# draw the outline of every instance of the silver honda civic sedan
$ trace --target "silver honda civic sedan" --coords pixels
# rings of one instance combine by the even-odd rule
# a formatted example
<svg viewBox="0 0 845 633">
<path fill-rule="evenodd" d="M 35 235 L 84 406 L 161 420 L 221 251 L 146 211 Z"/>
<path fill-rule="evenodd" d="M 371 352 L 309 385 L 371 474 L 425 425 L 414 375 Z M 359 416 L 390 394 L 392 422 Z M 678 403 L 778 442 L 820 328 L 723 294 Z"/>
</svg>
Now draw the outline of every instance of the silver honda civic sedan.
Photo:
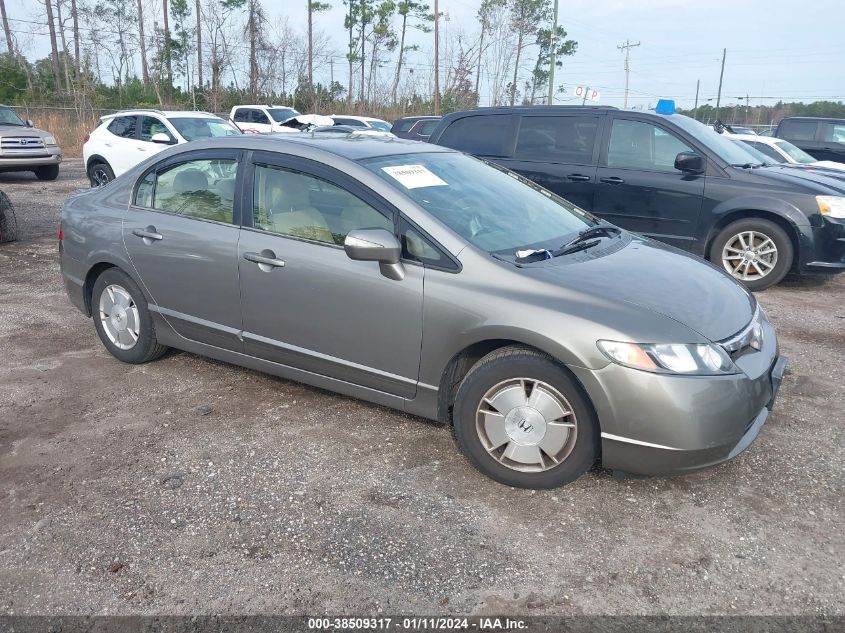
<svg viewBox="0 0 845 633">
<path fill-rule="evenodd" d="M 779 354 L 775 331 L 753 296 L 727 274 L 695 257 L 610 225 L 510 172 L 446 148 L 393 138 L 306 134 L 280 138 L 239 136 L 191 143 L 166 150 L 103 187 L 74 195 L 64 204 L 60 234 L 61 270 L 71 302 L 92 319 L 103 345 L 120 361 L 144 364 L 172 347 L 255 369 L 451 424 L 460 449 L 482 473 L 511 486 L 547 488 L 572 482 L 599 460 L 606 468 L 634 474 L 677 473 L 723 462 L 742 452 L 759 433 L 771 409 L 787 360 Z"/>
</svg>

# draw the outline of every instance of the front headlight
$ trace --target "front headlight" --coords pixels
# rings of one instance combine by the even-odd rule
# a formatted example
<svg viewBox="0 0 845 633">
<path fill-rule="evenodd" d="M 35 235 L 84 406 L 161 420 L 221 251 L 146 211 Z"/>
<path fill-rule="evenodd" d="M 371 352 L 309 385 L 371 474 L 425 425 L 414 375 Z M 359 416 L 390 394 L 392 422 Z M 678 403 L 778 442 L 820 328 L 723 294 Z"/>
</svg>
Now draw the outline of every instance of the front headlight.
<svg viewBox="0 0 845 633">
<path fill-rule="evenodd" d="M 49 136 L 44 137 L 44 141 L 45 145 L 49 146 L 53 146 L 57 145 L 55 137 L 51 135 L 47 135 Z"/>
<path fill-rule="evenodd" d="M 650 372 L 692 375 L 714 375 L 739 373 L 737 369 L 728 355 L 720 346 L 712 344 L 643 344 L 601 340 L 596 343 L 600 350 L 611 360 L 625 366 Z"/>
<path fill-rule="evenodd" d="M 845 197 L 835 196 L 816 196 L 816 200 L 821 214 L 832 218 L 845 219 Z"/>
</svg>

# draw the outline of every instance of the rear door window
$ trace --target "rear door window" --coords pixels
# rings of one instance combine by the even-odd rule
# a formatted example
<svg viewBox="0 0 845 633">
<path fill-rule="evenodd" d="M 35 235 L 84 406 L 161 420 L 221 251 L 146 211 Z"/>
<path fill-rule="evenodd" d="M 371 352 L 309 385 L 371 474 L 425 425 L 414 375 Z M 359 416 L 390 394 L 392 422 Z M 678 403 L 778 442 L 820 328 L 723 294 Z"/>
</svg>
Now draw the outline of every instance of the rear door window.
<svg viewBox="0 0 845 633">
<path fill-rule="evenodd" d="M 512 136 L 512 116 L 508 114 L 466 116 L 453 121 L 440 136 L 436 143 L 441 145 L 478 156 L 501 157 L 507 157 L 510 152 Z"/>
<path fill-rule="evenodd" d="M 412 120 L 403 120 L 401 121 L 397 121 L 395 125 L 395 131 L 400 132 L 407 132 L 415 125 L 416 121 Z"/>
<path fill-rule="evenodd" d="M 174 214 L 232 224 L 233 220 L 235 184 L 238 165 L 236 159 L 221 159 L 192 160 L 167 167 L 156 173 L 150 172 L 139 185 L 136 192 L 135 205 L 154 209 Z"/>
<path fill-rule="evenodd" d="M 136 139 L 137 121 L 137 116 L 122 116 L 114 119 L 109 125 L 107 129 L 113 134 L 120 137 L 130 139 Z"/>
<path fill-rule="evenodd" d="M 233 119 L 236 122 L 249 122 L 250 110 L 245 108 L 238 108 L 235 112 Z"/>
<path fill-rule="evenodd" d="M 746 141 L 750 146 L 762 153 L 776 162 L 780 163 L 785 162 L 785 159 L 778 153 L 776 149 L 765 143 Z"/>
<path fill-rule="evenodd" d="M 514 158 L 522 160 L 582 164 L 591 164 L 594 150 L 598 126 L 598 118 L 589 116 L 526 116 L 522 118 L 518 134 Z"/>
<path fill-rule="evenodd" d="M 787 120 L 781 124 L 778 136 L 785 139 L 801 141 L 813 141 L 816 135 L 817 125 L 817 121 Z"/>
</svg>

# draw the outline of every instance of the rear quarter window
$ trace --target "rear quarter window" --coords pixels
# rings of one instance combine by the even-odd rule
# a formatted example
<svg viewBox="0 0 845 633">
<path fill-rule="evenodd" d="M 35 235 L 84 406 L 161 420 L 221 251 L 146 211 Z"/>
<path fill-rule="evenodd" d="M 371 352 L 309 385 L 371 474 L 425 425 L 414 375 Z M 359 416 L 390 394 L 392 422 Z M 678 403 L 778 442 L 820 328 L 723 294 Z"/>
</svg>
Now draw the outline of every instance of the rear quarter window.
<svg viewBox="0 0 845 633">
<path fill-rule="evenodd" d="M 512 130 L 511 122 L 512 118 L 510 114 L 489 114 L 463 117 L 455 120 L 447 127 L 437 140 L 437 144 L 478 156 L 504 157 L 508 155 L 510 145 Z"/>
</svg>

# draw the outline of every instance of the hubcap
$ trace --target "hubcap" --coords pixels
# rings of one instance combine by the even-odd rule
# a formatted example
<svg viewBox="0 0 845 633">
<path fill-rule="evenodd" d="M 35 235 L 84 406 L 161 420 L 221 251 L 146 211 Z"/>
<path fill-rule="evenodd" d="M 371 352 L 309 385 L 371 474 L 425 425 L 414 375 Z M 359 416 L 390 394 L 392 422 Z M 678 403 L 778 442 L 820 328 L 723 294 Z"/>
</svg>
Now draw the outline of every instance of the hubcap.
<svg viewBox="0 0 845 633">
<path fill-rule="evenodd" d="M 729 239 L 723 249 L 722 260 L 725 270 L 737 279 L 746 280 L 758 280 L 770 274 L 777 264 L 778 256 L 777 248 L 771 238 L 758 231 L 743 231 Z"/>
<path fill-rule="evenodd" d="M 113 284 L 106 287 L 101 294 L 99 304 L 99 315 L 103 329 L 111 343 L 123 350 L 129 350 L 136 344 L 139 337 L 140 320 L 138 309 L 129 292 L 119 284 Z"/>
<path fill-rule="evenodd" d="M 109 177 L 105 170 L 101 168 L 95 168 L 92 173 L 92 178 L 95 186 L 101 186 L 107 184 L 109 181 Z"/>
<path fill-rule="evenodd" d="M 494 385 L 484 396 L 477 409 L 476 420 L 476 429 L 483 446 L 493 458 L 506 467 L 523 472 L 541 472 L 557 466 L 567 458 L 574 447 L 577 432 L 575 415 L 567 399 L 549 384 L 529 378 L 517 378 Z"/>
</svg>

